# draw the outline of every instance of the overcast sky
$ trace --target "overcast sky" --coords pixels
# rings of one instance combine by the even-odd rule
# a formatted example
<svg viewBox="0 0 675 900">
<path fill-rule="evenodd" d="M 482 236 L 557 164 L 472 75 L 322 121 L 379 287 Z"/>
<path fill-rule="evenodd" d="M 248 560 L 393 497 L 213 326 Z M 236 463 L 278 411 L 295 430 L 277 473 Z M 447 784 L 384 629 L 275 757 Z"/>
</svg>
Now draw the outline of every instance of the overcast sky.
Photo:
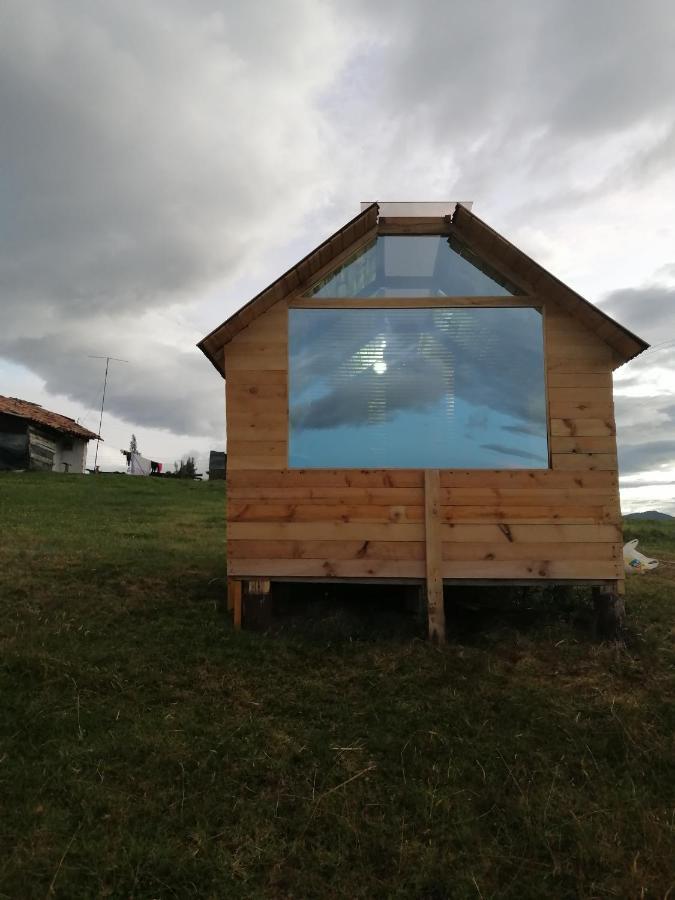
<svg viewBox="0 0 675 900">
<path fill-rule="evenodd" d="M 103 363 L 88 356 L 110 354 L 129 361 L 112 364 L 103 427 L 103 464 L 117 467 L 133 430 L 144 453 L 168 463 L 190 451 L 204 458 L 223 443 L 223 383 L 194 343 L 358 211 L 359 200 L 474 200 L 474 211 L 567 283 L 652 343 L 674 342 L 618 370 L 616 381 L 624 508 L 675 508 L 675 10 L 671 0 L 416 0 L 281 0 L 277 2 L 197 0 L 0 0 L 0 392 L 39 402 L 97 428 Z"/>
</svg>

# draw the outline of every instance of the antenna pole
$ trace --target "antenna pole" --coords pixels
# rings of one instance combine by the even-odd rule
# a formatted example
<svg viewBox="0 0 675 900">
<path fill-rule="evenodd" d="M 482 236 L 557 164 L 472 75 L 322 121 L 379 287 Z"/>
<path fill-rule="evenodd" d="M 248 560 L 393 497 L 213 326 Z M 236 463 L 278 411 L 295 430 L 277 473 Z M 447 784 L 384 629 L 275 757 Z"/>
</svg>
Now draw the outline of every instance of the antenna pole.
<svg viewBox="0 0 675 900">
<path fill-rule="evenodd" d="M 129 361 L 109 356 L 89 356 L 89 358 L 101 359 L 105 359 L 106 363 L 100 415 L 94 463 L 94 473 L 97 473 L 97 461 L 99 448 L 101 437 L 100 437 L 105 400 L 109 363 L 112 360 L 126 363 Z"/>
</svg>

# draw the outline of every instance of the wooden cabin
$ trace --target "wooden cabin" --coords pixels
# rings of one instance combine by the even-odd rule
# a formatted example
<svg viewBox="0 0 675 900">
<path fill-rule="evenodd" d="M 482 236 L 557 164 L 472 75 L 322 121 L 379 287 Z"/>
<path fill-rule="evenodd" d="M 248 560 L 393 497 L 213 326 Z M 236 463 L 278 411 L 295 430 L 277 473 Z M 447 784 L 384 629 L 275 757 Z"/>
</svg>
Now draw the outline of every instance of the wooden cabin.
<svg viewBox="0 0 675 900">
<path fill-rule="evenodd" d="M 611 373 L 649 345 L 574 292 L 487 225 L 465 204 L 372 204 L 202 340 L 199 346 L 226 380 L 227 453 L 227 556 L 230 599 L 239 623 L 242 603 L 261 604 L 274 581 L 405 582 L 426 587 L 430 636 L 444 639 L 443 586 L 458 584 L 585 584 L 612 600 L 623 593 L 622 541 Z"/>
</svg>

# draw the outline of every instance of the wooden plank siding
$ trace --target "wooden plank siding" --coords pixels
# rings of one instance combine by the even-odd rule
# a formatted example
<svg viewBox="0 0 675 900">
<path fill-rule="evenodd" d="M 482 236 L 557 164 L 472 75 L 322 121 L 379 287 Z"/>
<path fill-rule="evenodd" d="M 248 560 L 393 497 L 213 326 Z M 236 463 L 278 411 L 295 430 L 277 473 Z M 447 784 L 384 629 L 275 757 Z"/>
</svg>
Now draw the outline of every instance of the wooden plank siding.
<svg viewBox="0 0 675 900">
<path fill-rule="evenodd" d="M 375 578 L 424 581 L 426 572 L 425 537 L 425 479 L 423 470 L 288 470 L 288 307 L 320 305 L 301 296 L 308 286 L 303 282 L 233 338 L 225 348 L 228 449 L 228 576 L 238 578 Z M 441 575 L 444 579 L 623 581 L 622 549 L 611 372 L 616 353 L 598 336 L 547 296 L 538 294 L 529 301 L 544 311 L 544 336 L 551 468 L 547 470 L 440 470 L 438 512 Z M 353 252 L 347 245 L 340 253 L 342 260 Z M 486 298 L 477 298 L 475 305 L 486 305 Z M 471 298 L 462 298 L 462 305 L 471 305 Z"/>
</svg>

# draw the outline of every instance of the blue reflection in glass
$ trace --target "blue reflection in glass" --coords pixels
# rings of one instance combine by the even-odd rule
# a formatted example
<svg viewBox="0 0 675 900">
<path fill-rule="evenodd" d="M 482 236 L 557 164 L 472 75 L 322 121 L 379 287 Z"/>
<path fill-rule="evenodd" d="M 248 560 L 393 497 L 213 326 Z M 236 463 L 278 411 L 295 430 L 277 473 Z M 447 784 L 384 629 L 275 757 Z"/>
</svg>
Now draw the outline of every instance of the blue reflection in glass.
<svg viewBox="0 0 675 900">
<path fill-rule="evenodd" d="M 314 297 L 394 297 L 417 296 L 500 296 L 520 293 L 517 289 L 471 253 L 469 249 L 452 238 L 437 236 L 380 236 L 308 292 Z"/>
<path fill-rule="evenodd" d="M 541 313 L 531 308 L 443 308 L 431 309 L 289 309 L 289 466 L 304 468 L 548 468 L 542 324 Z"/>
</svg>

